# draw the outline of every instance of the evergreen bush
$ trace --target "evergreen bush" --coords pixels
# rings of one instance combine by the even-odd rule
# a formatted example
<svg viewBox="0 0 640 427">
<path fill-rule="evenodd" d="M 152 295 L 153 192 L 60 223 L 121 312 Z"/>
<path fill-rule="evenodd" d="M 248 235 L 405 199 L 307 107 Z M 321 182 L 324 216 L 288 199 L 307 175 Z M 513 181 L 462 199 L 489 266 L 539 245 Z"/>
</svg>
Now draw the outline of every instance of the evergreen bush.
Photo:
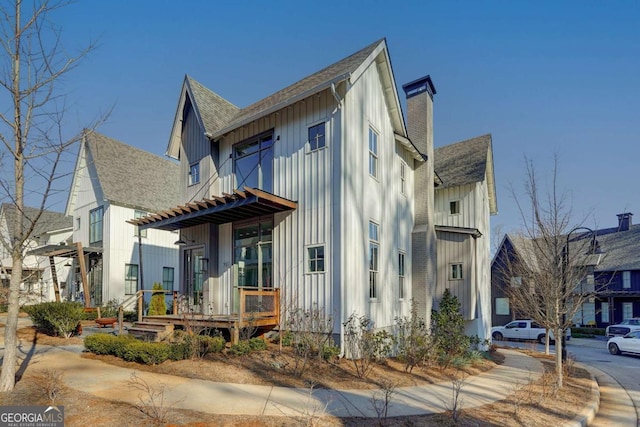
<svg viewBox="0 0 640 427">
<path fill-rule="evenodd" d="M 461 310 L 461 305 L 457 297 L 451 294 L 449 289 L 445 289 L 440 304 L 440 310 L 432 310 L 432 318 L 431 333 L 439 363 L 444 366 L 448 366 L 456 359 L 469 351 L 471 340 L 464 332 L 464 320 Z"/>
<path fill-rule="evenodd" d="M 150 316 L 159 315 L 166 315 L 167 309 L 163 287 L 160 283 L 157 282 L 153 284 L 153 290 L 151 298 L 149 305 L 148 313 Z"/>
<path fill-rule="evenodd" d="M 84 319 L 84 309 L 82 304 L 77 302 L 47 302 L 23 307 L 23 309 L 31 318 L 36 329 L 48 335 L 57 336 L 61 336 L 68 338 L 76 332 L 80 321 Z"/>
</svg>

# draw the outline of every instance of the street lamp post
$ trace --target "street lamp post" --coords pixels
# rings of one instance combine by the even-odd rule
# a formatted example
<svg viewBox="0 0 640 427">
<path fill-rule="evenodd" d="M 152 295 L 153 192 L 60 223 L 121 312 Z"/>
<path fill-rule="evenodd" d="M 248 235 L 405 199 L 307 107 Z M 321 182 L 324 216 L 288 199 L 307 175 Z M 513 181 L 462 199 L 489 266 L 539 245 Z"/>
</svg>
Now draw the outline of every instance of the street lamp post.
<svg viewBox="0 0 640 427">
<path fill-rule="evenodd" d="M 596 249 L 596 232 L 588 227 L 576 227 L 567 234 L 566 240 L 566 244 L 563 250 L 562 292 L 562 310 L 563 308 L 562 317 L 562 335 L 561 339 L 562 347 L 562 361 L 565 362 L 567 358 L 566 341 L 566 306 L 567 272 L 569 264 L 569 243 L 571 234 L 579 230 L 586 230 L 592 237 L 590 248 L 590 252 Z"/>
</svg>

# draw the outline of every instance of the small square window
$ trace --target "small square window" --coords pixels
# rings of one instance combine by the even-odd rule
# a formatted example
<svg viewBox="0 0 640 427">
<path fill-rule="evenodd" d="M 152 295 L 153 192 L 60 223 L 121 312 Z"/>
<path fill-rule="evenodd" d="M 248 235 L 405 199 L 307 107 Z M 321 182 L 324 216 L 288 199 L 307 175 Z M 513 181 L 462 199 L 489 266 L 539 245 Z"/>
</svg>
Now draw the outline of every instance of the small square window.
<svg viewBox="0 0 640 427">
<path fill-rule="evenodd" d="M 188 185 L 192 185 L 196 184 L 200 182 L 200 173 L 199 162 L 191 164 L 189 170 Z"/>
<path fill-rule="evenodd" d="M 307 248 L 308 258 L 308 273 L 325 272 L 325 261 L 324 246 L 315 246 Z"/>
<path fill-rule="evenodd" d="M 311 151 L 316 150 L 325 147 L 325 124 L 324 122 L 308 128 L 308 139 Z"/>
<path fill-rule="evenodd" d="M 452 215 L 459 214 L 460 212 L 460 201 L 451 201 L 450 204 L 450 214 Z"/>
<path fill-rule="evenodd" d="M 450 264 L 450 274 L 449 279 L 452 280 L 462 280 L 463 278 L 463 272 L 462 267 L 464 266 L 460 263 L 455 263 L 457 264 Z"/>
</svg>

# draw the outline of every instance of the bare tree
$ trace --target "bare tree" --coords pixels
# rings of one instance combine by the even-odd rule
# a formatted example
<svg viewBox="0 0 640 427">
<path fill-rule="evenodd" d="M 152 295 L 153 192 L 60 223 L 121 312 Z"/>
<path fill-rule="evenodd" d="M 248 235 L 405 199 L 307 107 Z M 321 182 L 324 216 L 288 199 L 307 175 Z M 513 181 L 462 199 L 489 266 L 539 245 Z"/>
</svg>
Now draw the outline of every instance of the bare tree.
<svg viewBox="0 0 640 427">
<path fill-rule="evenodd" d="M 567 328 L 571 327 L 574 317 L 588 297 L 593 295 L 595 290 L 584 285 L 588 278 L 593 278 L 593 267 L 597 262 L 595 234 L 583 231 L 581 223 L 574 227 L 571 210 L 567 204 L 568 196 L 558 190 L 558 160 L 556 155 L 549 184 L 544 191 L 540 188 L 537 175 L 532 162 L 525 158 L 526 165 L 525 200 L 520 200 L 518 192 L 511 190 L 522 217 L 523 229 L 518 235 L 510 236 L 518 256 L 501 258 L 501 273 L 504 283 L 510 284 L 506 288 L 512 310 L 535 321 L 554 334 L 556 344 L 556 378 L 558 389 L 563 386 L 563 343 L 561 339 Z"/>
<path fill-rule="evenodd" d="M 19 293 L 26 247 L 44 211 L 51 202 L 52 197 L 64 190 L 64 178 L 70 173 L 63 170 L 73 144 L 81 139 L 82 132 L 71 133 L 65 126 L 65 98 L 60 88 L 65 76 L 77 67 L 81 61 L 95 46 L 91 43 L 74 54 L 70 54 L 62 48 L 61 30 L 51 22 L 51 13 L 67 5 L 67 1 L 34 0 L 26 5 L 20 0 L 0 4 L 0 91 L 6 92 L 3 98 L 9 102 L 0 111 L 0 200 L 14 205 L 17 212 L 10 224 L 12 239 L 2 236 L 1 241 L 12 260 L 8 304 L 8 315 L 5 331 L 5 348 L 0 377 L 0 391 L 11 391 L 15 384 L 17 338 L 16 334 L 19 305 Z M 25 201 L 36 208 L 39 213 L 32 215 L 25 215 Z M 96 127 L 97 121 L 89 128 Z"/>
</svg>

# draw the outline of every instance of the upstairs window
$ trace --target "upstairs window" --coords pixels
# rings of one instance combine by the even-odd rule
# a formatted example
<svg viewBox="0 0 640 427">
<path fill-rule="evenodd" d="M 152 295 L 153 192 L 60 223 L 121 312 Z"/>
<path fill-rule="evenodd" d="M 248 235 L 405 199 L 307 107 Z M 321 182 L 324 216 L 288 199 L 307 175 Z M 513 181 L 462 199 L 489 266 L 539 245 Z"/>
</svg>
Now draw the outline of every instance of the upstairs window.
<svg viewBox="0 0 640 427">
<path fill-rule="evenodd" d="M 200 166 L 199 161 L 195 163 L 191 164 L 189 168 L 188 185 L 190 186 L 196 184 L 200 182 Z"/>
<path fill-rule="evenodd" d="M 272 193 L 273 191 L 273 161 L 274 157 L 273 146 L 273 135 L 269 133 L 249 139 L 234 146 L 233 154 L 234 156 L 234 169 L 236 181 L 236 188 L 250 187 L 260 189 Z"/>
<path fill-rule="evenodd" d="M 631 287 L 631 272 L 629 271 L 623 271 L 622 275 L 623 281 L 623 289 L 630 289 Z"/>
<path fill-rule="evenodd" d="M 102 206 L 97 208 L 90 211 L 89 216 L 89 243 L 92 244 L 101 243 L 103 239 L 103 218 L 104 212 Z"/>
<path fill-rule="evenodd" d="M 147 238 L 147 229 L 145 229 L 140 231 L 138 226 L 134 226 L 135 230 L 133 235 L 137 237 L 138 235 L 143 238 Z M 134 213 L 134 219 L 137 219 L 143 217 L 147 215 L 147 213 L 143 211 L 135 210 Z"/>
<path fill-rule="evenodd" d="M 458 200 L 454 201 L 451 201 L 450 204 L 450 213 L 451 215 L 455 215 L 460 213 L 460 201 Z"/>
<path fill-rule="evenodd" d="M 401 194 L 406 194 L 406 165 L 403 160 L 400 163 L 400 186 Z"/>
<path fill-rule="evenodd" d="M 369 130 L 369 172 L 372 177 L 377 178 L 378 176 L 378 133 L 370 127 Z"/>
<path fill-rule="evenodd" d="M 325 122 L 309 127 L 308 132 L 308 139 L 311 151 L 319 149 L 325 147 Z"/>
</svg>

